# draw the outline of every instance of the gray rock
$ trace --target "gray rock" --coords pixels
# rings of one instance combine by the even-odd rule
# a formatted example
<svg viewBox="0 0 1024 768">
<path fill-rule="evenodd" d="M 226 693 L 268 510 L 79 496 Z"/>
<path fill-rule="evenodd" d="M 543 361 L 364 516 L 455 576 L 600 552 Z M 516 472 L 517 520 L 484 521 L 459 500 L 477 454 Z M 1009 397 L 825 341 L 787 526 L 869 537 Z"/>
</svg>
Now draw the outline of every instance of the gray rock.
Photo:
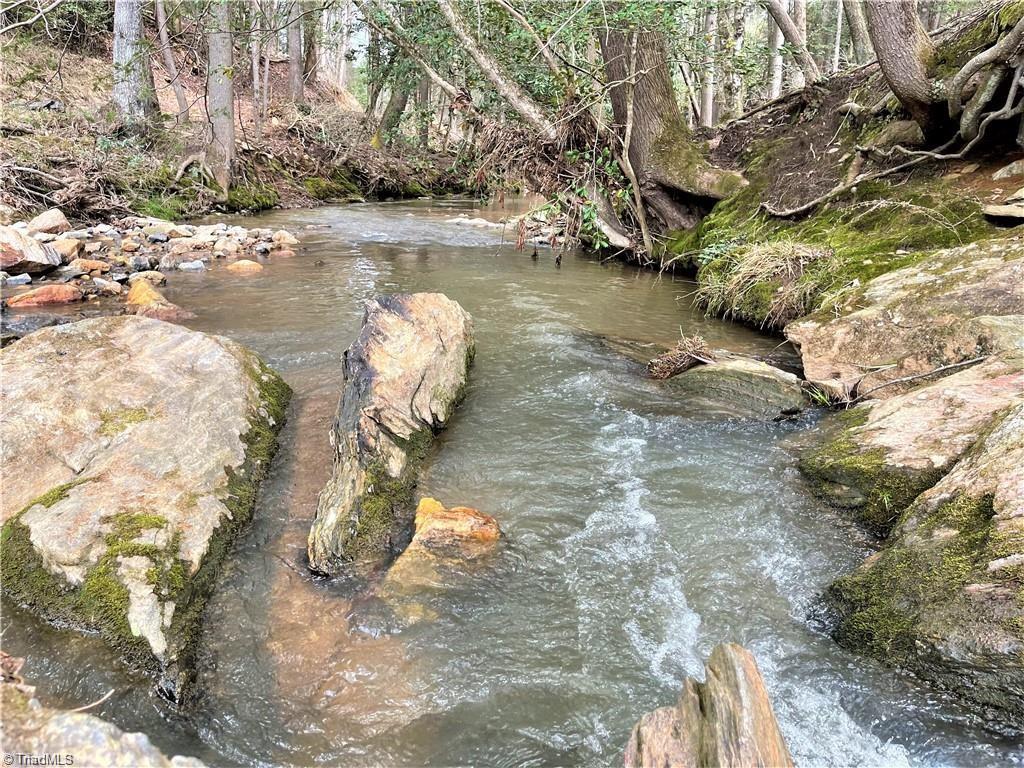
<svg viewBox="0 0 1024 768">
<path fill-rule="evenodd" d="M 184 271 L 202 271 L 206 269 L 205 263 L 201 260 L 184 261 L 178 264 L 177 269 Z"/>
<path fill-rule="evenodd" d="M 998 181 L 1012 178 L 1024 175 L 1024 159 L 1020 159 L 1012 162 L 1001 168 L 993 174 L 992 179 Z"/>
<path fill-rule="evenodd" d="M 256 355 L 233 342 L 153 319 L 123 316 L 92 319 L 41 330 L 0 352 L 3 371 L 0 428 L 0 510 L 4 522 L 0 568 L 0 582 L 6 596 L 59 625 L 97 631 L 132 666 L 153 675 L 165 697 L 179 701 L 189 695 L 194 673 L 192 666 L 202 610 L 230 544 L 250 516 L 256 488 L 268 469 L 289 392 L 287 387 Z"/>
<path fill-rule="evenodd" d="M 689 405 L 702 411 L 731 417 L 769 420 L 797 413 L 808 406 L 799 378 L 793 374 L 760 361 L 744 358 L 733 358 L 707 365 L 699 365 L 669 379 L 664 383 L 683 396 Z"/>
<path fill-rule="evenodd" d="M 76 766 L 131 766 L 138 768 L 202 768 L 204 764 L 196 758 L 176 756 L 168 760 L 142 733 L 125 733 L 112 724 L 90 714 L 63 711 L 47 707 L 14 684 L 0 683 L 0 699 L 4 705 L 3 748 L 7 755 L 72 757 Z"/>
<path fill-rule="evenodd" d="M 989 204 L 982 207 L 982 211 L 987 217 L 998 219 L 1024 219 L 1024 205 L 1020 204 Z"/>
<path fill-rule="evenodd" d="M 132 271 L 146 271 L 152 269 L 157 261 L 147 254 L 140 254 L 136 253 L 126 258 L 126 266 Z"/>
<path fill-rule="evenodd" d="M 331 438 L 335 451 L 333 476 L 322 492 L 307 544 L 311 570 L 332 574 L 355 562 L 377 564 L 405 546 L 411 534 L 415 487 L 418 471 L 434 434 L 446 425 L 463 394 L 474 349 L 472 320 L 459 304 L 439 293 L 384 295 L 367 302 L 361 333 L 345 354 L 343 368 L 345 383 Z"/>
<path fill-rule="evenodd" d="M 0 226 L 0 269 L 11 275 L 24 274 L 40 274 L 51 271 L 60 265 L 62 261 L 60 255 L 53 248 L 26 235 L 23 231 L 12 227 Z"/>
<path fill-rule="evenodd" d="M 32 277 L 26 273 L 21 274 L 6 276 L 2 284 L 14 286 L 25 285 L 32 283 Z"/>
<path fill-rule="evenodd" d="M 170 238 L 166 232 L 152 232 L 147 235 L 148 241 L 152 243 L 166 243 Z"/>
<path fill-rule="evenodd" d="M 750 768 L 754 766 L 785 768 L 792 766 L 793 762 L 778 725 L 764 683 L 752 654 L 740 645 L 726 643 L 715 647 L 706 665 L 705 683 L 686 677 L 680 698 L 675 706 L 658 709 L 646 714 L 633 729 L 625 751 L 624 764 L 626 768 Z"/>
</svg>

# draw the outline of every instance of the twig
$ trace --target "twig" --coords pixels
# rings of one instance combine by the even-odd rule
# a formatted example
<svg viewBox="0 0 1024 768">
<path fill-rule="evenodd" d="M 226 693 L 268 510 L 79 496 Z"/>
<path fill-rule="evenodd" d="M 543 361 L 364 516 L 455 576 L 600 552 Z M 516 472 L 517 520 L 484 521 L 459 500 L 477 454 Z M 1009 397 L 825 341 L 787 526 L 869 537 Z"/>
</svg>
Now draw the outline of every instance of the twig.
<svg viewBox="0 0 1024 768">
<path fill-rule="evenodd" d="M 105 695 L 93 702 L 84 706 L 69 710 L 72 713 L 76 713 L 86 711 L 103 703 L 107 700 L 115 693 L 115 689 L 111 688 Z"/>
<path fill-rule="evenodd" d="M 935 374 L 975 364 L 987 359 L 988 355 L 986 355 L 955 363 L 941 366 L 930 371 L 899 378 L 888 381 L 862 393 L 847 402 L 848 406 L 865 399 L 869 395 L 879 390 L 894 384 L 903 383 L 931 376 Z"/>
</svg>

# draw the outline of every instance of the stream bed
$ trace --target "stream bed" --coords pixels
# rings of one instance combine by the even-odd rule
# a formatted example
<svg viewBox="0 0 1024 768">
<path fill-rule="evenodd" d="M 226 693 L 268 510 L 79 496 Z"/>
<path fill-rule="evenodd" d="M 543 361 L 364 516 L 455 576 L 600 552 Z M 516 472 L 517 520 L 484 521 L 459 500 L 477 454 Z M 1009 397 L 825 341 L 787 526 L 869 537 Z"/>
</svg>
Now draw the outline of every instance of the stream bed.
<svg viewBox="0 0 1024 768">
<path fill-rule="evenodd" d="M 262 274 L 238 276 L 217 265 L 207 273 L 172 275 L 165 295 L 197 315 L 189 327 L 232 337 L 258 351 L 296 390 L 280 449 L 249 529 L 238 542 L 207 611 L 199 662 L 201 699 L 187 718 L 171 714 L 150 692 L 148 681 L 127 675 L 98 640 L 50 628 L 5 603 L 2 622 L 4 650 L 28 658 L 23 672 L 49 705 L 76 707 L 116 690 L 95 712 L 128 730 L 142 730 L 168 753 L 193 754 L 215 765 L 463 765 L 502 766 L 621 765 L 621 752 L 633 724 L 643 713 L 676 700 L 683 675 L 702 676 L 703 660 L 719 641 L 739 641 L 754 652 L 798 765 L 1024 765 L 1021 746 L 979 728 L 958 705 L 909 677 L 841 649 L 807 618 L 822 588 L 865 558 L 870 544 L 846 519 L 810 498 L 795 466 L 791 445 L 815 418 L 766 424 L 716 418 L 687 408 L 666 384 L 644 379 L 643 369 L 594 339 L 602 333 L 670 346 L 682 332 L 737 351 L 767 354 L 780 342 L 739 326 L 705 318 L 691 305 L 691 283 L 569 253 L 557 268 L 551 250 L 515 252 L 512 232 L 450 220 L 457 216 L 497 216 L 466 201 L 421 201 L 273 212 L 246 220 L 246 226 L 288 227 L 303 241 L 294 258 L 271 258 Z M 341 388 L 341 354 L 357 334 L 364 300 L 380 292 L 442 291 L 461 303 L 474 317 L 478 351 L 466 400 L 436 445 L 418 490 L 447 504 L 474 506 L 496 517 L 512 542 L 495 566 L 425 598 L 429 620 L 405 621 L 372 596 L 306 572 L 305 543 L 319 490 L 330 474 L 329 429 Z"/>
</svg>

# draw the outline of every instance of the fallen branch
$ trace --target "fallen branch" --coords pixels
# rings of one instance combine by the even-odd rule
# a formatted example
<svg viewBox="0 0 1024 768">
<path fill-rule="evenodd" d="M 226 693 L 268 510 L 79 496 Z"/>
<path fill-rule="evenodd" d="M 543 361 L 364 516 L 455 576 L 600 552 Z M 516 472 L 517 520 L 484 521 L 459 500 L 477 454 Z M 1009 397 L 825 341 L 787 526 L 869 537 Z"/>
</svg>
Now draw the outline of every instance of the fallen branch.
<svg viewBox="0 0 1024 768">
<path fill-rule="evenodd" d="M 987 355 L 956 363 L 945 365 L 923 373 L 897 378 L 881 384 L 866 391 L 847 401 L 847 407 L 865 399 L 868 395 L 894 384 L 905 383 L 916 380 L 929 377 L 935 374 L 975 364 L 987 359 Z"/>
<path fill-rule="evenodd" d="M 711 364 L 717 361 L 715 356 L 708 347 L 704 339 L 697 334 L 690 337 L 682 337 L 673 349 L 658 356 L 649 361 L 646 368 L 650 378 L 661 380 L 670 378 L 699 364 Z"/>
</svg>

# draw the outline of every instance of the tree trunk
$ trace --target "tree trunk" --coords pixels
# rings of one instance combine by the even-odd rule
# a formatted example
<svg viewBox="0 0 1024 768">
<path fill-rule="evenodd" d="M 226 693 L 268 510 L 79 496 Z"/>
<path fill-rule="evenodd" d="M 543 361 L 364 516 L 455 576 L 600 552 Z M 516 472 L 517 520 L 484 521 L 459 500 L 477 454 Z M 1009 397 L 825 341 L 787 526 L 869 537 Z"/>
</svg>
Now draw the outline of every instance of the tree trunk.
<svg viewBox="0 0 1024 768">
<path fill-rule="evenodd" d="M 807 26 L 806 21 L 807 11 L 806 0 L 791 0 L 792 16 L 793 23 L 799 35 L 802 46 L 809 51 L 807 44 Z M 799 90 L 805 87 L 807 83 L 807 78 L 802 68 L 796 68 L 791 71 L 791 84 L 794 90 Z"/>
<path fill-rule="evenodd" d="M 148 87 L 149 77 L 147 73 L 149 58 L 143 43 L 142 26 L 142 8 L 140 0 L 116 0 L 114 8 L 113 79 L 113 99 L 121 124 L 136 128 L 142 126 L 151 110 L 153 96 Z"/>
<path fill-rule="evenodd" d="M 175 63 L 171 48 L 168 30 L 168 23 L 163 0 L 155 0 L 155 12 L 163 62 L 173 89 L 178 107 L 178 113 L 175 121 L 180 124 L 189 122 L 189 108 L 185 93 Z"/>
<path fill-rule="evenodd" d="M 429 144 L 429 131 L 431 123 L 430 113 L 431 81 L 429 77 L 425 76 L 420 79 L 417 87 L 416 96 L 417 114 L 418 128 L 417 132 L 419 144 L 421 148 L 426 149 Z"/>
<path fill-rule="evenodd" d="M 377 146 L 381 146 L 391 143 L 395 135 L 407 106 L 412 89 L 406 84 L 396 84 L 393 88 L 383 113 L 376 136 L 373 143 Z"/>
<path fill-rule="evenodd" d="M 320 10 L 309 7 L 303 21 L 304 60 L 303 67 L 304 80 L 311 83 L 315 83 L 318 75 L 319 54 L 318 47 L 318 34 L 320 23 Z"/>
<path fill-rule="evenodd" d="M 717 47 L 718 33 L 718 16 L 717 9 L 714 4 L 710 4 L 705 12 L 704 27 L 704 39 L 707 53 L 705 58 L 701 96 L 701 125 L 705 127 L 712 127 L 714 123 L 714 117 L 716 74 L 716 66 L 715 55 Z"/>
<path fill-rule="evenodd" d="M 235 151 L 234 97 L 232 77 L 233 68 L 230 0 L 210 0 L 207 31 L 208 64 L 206 97 L 210 128 L 207 152 L 207 161 L 221 190 L 221 194 L 225 199 L 230 188 Z"/>
<path fill-rule="evenodd" d="M 858 64 L 864 64 L 871 60 L 873 53 L 863 7 L 862 0 L 843 0 L 846 18 L 854 48 L 855 59 Z"/>
<path fill-rule="evenodd" d="M 502 97 L 520 116 L 524 121 L 538 131 L 542 138 L 549 142 L 557 141 L 557 130 L 540 105 L 536 102 L 511 78 L 504 73 L 497 61 L 480 47 L 470 33 L 461 17 L 450 0 L 437 0 L 438 6 L 465 50 L 469 53 L 483 73 Z"/>
<path fill-rule="evenodd" d="M 261 87 L 260 65 L 262 46 L 262 42 L 259 30 L 261 25 L 261 11 L 259 0 L 251 0 L 250 7 L 252 18 L 249 30 L 250 70 L 252 89 L 252 95 L 254 130 L 257 138 L 262 138 L 262 120 L 261 99 L 260 95 Z"/>
<path fill-rule="evenodd" d="M 834 42 L 830 70 L 831 74 L 839 71 L 842 48 L 843 14 L 843 0 L 836 0 L 836 16 Z"/>
<path fill-rule="evenodd" d="M 643 200 L 665 229 L 686 229 L 695 225 L 702 213 L 695 201 L 691 203 L 674 198 L 672 188 L 657 178 L 660 161 L 656 149 L 664 139 L 663 147 L 690 140 L 676 100 L 667 63 L 666 47 L 663 36 L 659 32 L 613 29 L 599 30 L 599 39 L 604 61 L 606 82 L 614 83 L 609 90 L 617 130 L 622 135 L 631 115 L 631 132 L 624 153 L 637 179 Z M 631 85 L 632 35 L 638 35 L 636 50 L 636 83 Z"/>
<path fill-rule="evenodd" d="M 732 71 L 730 80 L 731 90 L 731 102 L 730 106 L 733 118 L 744 114 L 746 94 L 742 69 L 739 65 L 744 49 L 747 14 L 747 7 L 744 0 L 739 0 L 736 5 L 733 21 L 732 54 Z"/>
<path fill-rule="evenodd" d="M 799 30 L 783 5 L 781 0 L 761 0 L 776 23 L 781 29 L 787 42 L 794 48 L 794 57 L 806 81 L 813 82 L 820 79 L 820 73 L 816 64 L 806 48 L 805 37 Z"/>
<path fill-rule="evenodd" d="M 299 104 L 304 101 L 303 63 L 301 12 L 299 0 L 291 0 L 288 11 L 287 39 L 288 49 L 288 75 L 289 97 L 294 103 Z"/>
<path fill-rule="evenodd" d="M 873 48 L 886 81 L 895 96 L 927 135 L 931 136 L 942 122 L 942 108 L 934 98 L 929 70 L 935 57 L 934 45 L 919 19 L 915 0 L 867 0 L 864 6 L 869 33 Z"/>
<path fill-rule="evenodd" d="M 770 54 L 769 63 L 770 76 L 769 81 L 769 99 L 776 99 L 781 95 L 783 82 L 783 59 L 781 50 L 784 40 L 783 31 L 769 14 L 768 22 L 769 28 L 769 50 Z"/>
</svg>

